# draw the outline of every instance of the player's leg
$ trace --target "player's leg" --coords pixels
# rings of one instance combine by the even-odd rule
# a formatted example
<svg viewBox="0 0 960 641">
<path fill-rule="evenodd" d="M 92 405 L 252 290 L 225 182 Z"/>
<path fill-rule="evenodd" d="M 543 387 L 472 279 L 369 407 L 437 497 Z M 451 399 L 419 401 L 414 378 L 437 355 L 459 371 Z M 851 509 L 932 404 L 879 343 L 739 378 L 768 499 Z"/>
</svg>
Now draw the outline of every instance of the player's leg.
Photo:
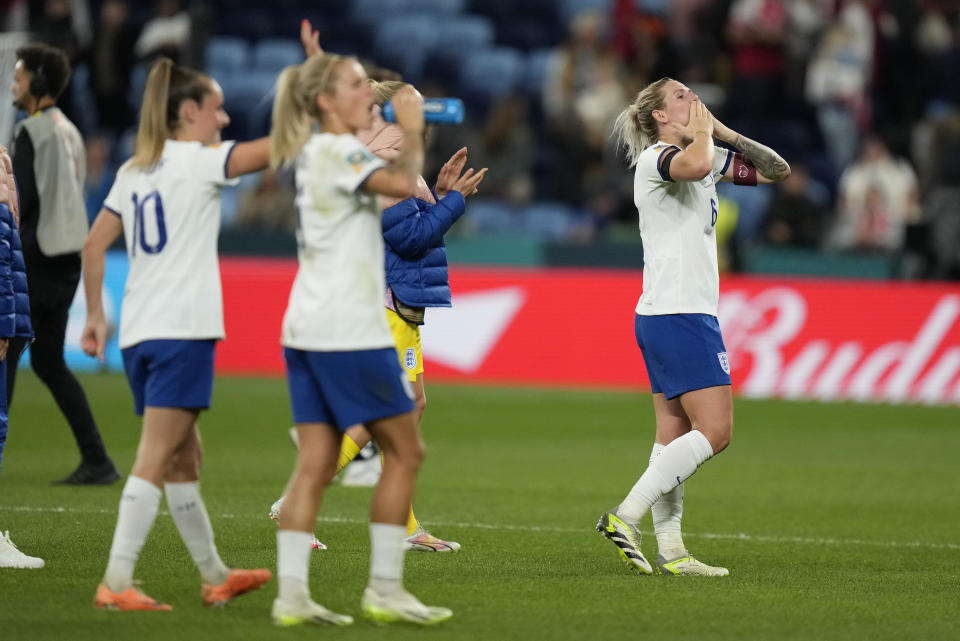
<svg viewBox="0 0 960 641">
<path fill-rule="evenodd" d="M 317 358 L 316 353 L 286 348 L 284 352 L 293 417 L 297 427 L 299 445 L 296 466 L 288 486 L 289 490 L 280 515 L 277 536 L 277 558 L 278 596 L 274 601 L 271 614 L 275 624 L 288 626 L 306 623 L 345 625 L 352 623 L 351 617 L 334 613 L 311 600 L 309 585 L 309 563 L 314 525 L 319 504 L 325 488 L 335 473 L 342 435 L 333 425 L 333 414 L 324 397 L 324 391 L 316 371 L 311 365 L 311 358 Z"/>
<path fill-rule="evenodd" d="M 162 493 L 160 489 L 174 454 L 186 438 L 196 418 L 196 412 L 175 408 L 147 407 L 143 413 L 143 427 L 134 465 L 122 491 L 117 521 L 107 566 L 102 584 L 98 587 L 95 603 L 96 607 L 124 610 L 171 610 L 170 606 L 160 603 L 144 594 L 133 586 L 133 572 L 141 550 L 156 518 Z"/>
<path fill-rule="evenodd" d="M 423 375 L 424 369 L 421 338 L 419 326 L 406 320 L 392 310 L 386 309 L 386 315 L 393 335 L 399 361 L 410 382 L 414 392 L 414 418 L 419 429 L 426 406 L 426 399 Z M 417 521 L 412 504 L 408 513 L 405 547 L 410 550 L 428 552 L 454 552 L 460 549 L 460 544 L 453 541 L 446 541 L 432 535 Z"/>
<path fill-rule="evenodd" d="M 716 318 L 698 314 L 660 316 L 637 316 L 635 322 L 637 342 L 643 354 L 653 393 L 664 394 L 665 401 L 681 397 L 681 407 L 694 428 L 667 444 L 653 460 L 618 507 L 602 516 L 597 529 L 618 546 L 625 559 L 641 572 L 652 573 L 652 568 L 641 552 L 638 524 L 643 515 L 665 494 L 679 486 L 707 460 L 726 446 L 732 426 L 732 401 L 729 372 L 725 365 L 725 351 Z M 728 417 L 727 435 L 724 441 L 723 418 L 725 410 Z M 679 421 L 666 428 L 680 430 Z M 697 420 L 707 420 L 706 425 Z"/>
<path fill-rule="evenodd" d="M 203 582 L 201 592 L 204 604 L 208 606 L 223 606 L 234 597 L 260 587 L 270 579 L 271 573 L 265 569 L 230 569 L 222 561 L 215 543 L 213 530 L 205 504 L 199 490 L 199 471 L 203 455 L 201 439 L 195 422 L 181 446 L 175 453 L 164 484 L 168 507 L 180 535 L 201 574 Z"/>
<path fill-rule="evenodd" d="M 725 576 L 730 573 L 726 568 L 710 566 L 696 559 L 688 552 L 682 537 L 681 523 L 683 512 L 684 484 L 680 484 L 665 494 L 650 507 L 658 549 L 657 566 L 662 574 L 708 576 Z M 690 431 L 692 423 L 683 408 L 679 398 L 667 400 L 663 394 L 654 394 L 653 398 L 657 425 L 657 434 L 650 458 L 651 464 L 666 445 Z"/>
<path fill-rule="evenodd" d="M 424 455 L 424 450 L 413 411 L 403 414 L 370 422 L 368 428 L 383 453 L 383 471 L 371 503 L 371 562 L 369 583 L 364 592 L 362 604 L 365 616 L 378 623 L 407 622 L 427 625 L 441 622 L 452 617 L 452 612 L 446 608 L 424 605 L 403 588 L 402 577 L 406 523 L 414 491 L 415 479 Z"/>
</svg>

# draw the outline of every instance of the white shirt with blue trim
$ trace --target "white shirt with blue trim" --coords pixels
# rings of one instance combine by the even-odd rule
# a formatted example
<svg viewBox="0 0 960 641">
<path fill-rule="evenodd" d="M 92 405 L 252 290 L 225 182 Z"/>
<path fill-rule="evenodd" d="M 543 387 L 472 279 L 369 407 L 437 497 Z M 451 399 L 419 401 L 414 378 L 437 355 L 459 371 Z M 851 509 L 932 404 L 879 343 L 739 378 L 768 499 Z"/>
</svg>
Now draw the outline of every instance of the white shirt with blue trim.
<svg viewBox="0 0 960 641">
<path fill-rule="evenodd" d="M 287 347 L 311 351 L 341 351 L 393 348 L 394 342 L 383 308 L 385 292 L 384 249 L 381 227 L 381 213 L 377 195 L 362 189 L 363 184 L 373 172 L 385 166 L 384 161 L 375 156 L 353 135 L 313 134 L 300 153 L 296 165 L 298 225 L 297 237 L 299 266 L 283 321 L 282 344 Z"/>
<path fill-rule="evenodd" d="M 233 183 L 226 177 L 226 166 L 234 146 L 233 141 L 206 146 L 199 142 L 167 140 L 158 164 L 147 169 L 130 167 L 129 161 L 122 166 L 103 206 L 121 218 L 130 265 L 121 310 L 119 346 L 125 348 L 146 340 L 167 339 L 220 339 L 224 338 L 223 306 L 217 247 L 221 218 L 221 191 L 224 185 Z"/>
<path fill-rule="evenodd" d="M 634 194 L 644 252 L 643 291 L 636 308 L 636 313 L 642 315 L 658 315 L 684 313 L 700 313 L 716 316 L 718 312 L 719 280 L 715 229 L 719 205 L 715 184 L 720 179 L 733 157 L 733 152 L 717 147 L 713 170 L 699 181 L 674 181 L 661 171 L 660 158 L 676 146 L 660 141 L 641 152 L 637 163 L 634 181 Z"/>
</svg>

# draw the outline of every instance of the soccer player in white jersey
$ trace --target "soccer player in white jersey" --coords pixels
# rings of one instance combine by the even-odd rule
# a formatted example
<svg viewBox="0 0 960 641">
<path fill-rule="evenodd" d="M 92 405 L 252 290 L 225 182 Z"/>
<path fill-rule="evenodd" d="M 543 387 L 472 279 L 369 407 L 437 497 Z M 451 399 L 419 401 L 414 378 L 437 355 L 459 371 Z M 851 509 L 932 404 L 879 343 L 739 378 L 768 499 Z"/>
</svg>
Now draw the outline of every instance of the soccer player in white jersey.
<svg viewBox="0 0 960 641">
<path fill-rule="evenodd" d="M 137 414 L 144 419 L 135 463 L 123 490 L 108 566 L 95 595 L 95 607 L 123 610 L 168 610 L 172 608 L 144 594 L 132 583 L 135 563 L 154 522 L 163 488 L 171 515 L 203 579 L 202 596 L 206 605 L 222 605 L 238 594 L 260 587 L 272 576 L 268 570 L 231 570 L 223 563 L 216 548 L 210 521 L 197 487 L 202 448 L 196 422 L 200 411 L 210 406 L 215 342 L 225 336 L 217 248 L 221 211 L 221 188 L 232 178 L 264 168 L 270 159 L 268 138 L 245 143 L 221 142 L 219 133 L 229 122 L 219 84 L 204 74 L 160 58 L 149 71 L 134 156 L 121 167 L 83 249 L 83 273 L 88 315 L 81 341 L 85 353 L 103 359 L 107 330 L 101 295 L 107 247 L 123 232 L 130 265 L 123 301 L 119 343 Z"/>
<path fill-rule="evenodd" d="M 400 91 L 394 99 L 398 123 L 404 131 L 403 149 L 389 164 L 373 155 L 354 135 L 372 122 L 373 91 L 363 69 L 354 58 L 324 53 L 284 71 L 278 84 L 271 134 L 271 165 L 296 163 L 299 266 L 283 322 L 282 338 L 293 414 L 299 441 L 297 462 L 280 517 L 277 535 L 279 592 L 271 613 L 278 626 L 305 623 L 350 624 L 353 618 L 332 612 L 311 600 L 308 575 L 313 527 L 323 491 L 335 473 L 344 429 L 359 422 L 365 425 L 383 452 L 383 470 L 371 502 L 371 574 L 361 602 L 364 615 L 377 622 L 437 623 L 453 616 L 447 608 L 425 606 L 402 587 L 402 575 L 407 516 L 413 497 L 415 477 L 425 452 L 414 415 L 413 392 L 397 360 L 393 337 L 382 308 L 385 295 L 384 250 L 378 194 L 403 199 L 413 195 L 423 163 L 421 99 L 411 87 Z"/>
<path fill-rule="evenodd" d="M 656 421 L 656 437 L 648 467 L 622 502 L 601 517 L 596 529 L 617 546 L 625 562 L 643 574 L 654 572 L 641 550 L 640 519 L 651 510 L 658 547 L 657 568 L 665 575 L 728 576 L 727 568 L 709 566 L 695 559 L 684 546 L 681 533 L 683 484 L 704 462 L 727 447 L 732 436 L 733 410 L 729 365 L 717 318 L 719 283 L 715 229 L 718 212 L 716 181 L 732 181 L 740 186 L 781 181 L 790 174 L 789 165 L 773 150 L 738 134 L 719 122 L 687 86 L 665 77 L 645 87 L 617 119 L 614 132 L 625 145 L 631 165 L 635 167 L 634 191 L 644 252 L 643 291 L 636 308 L 635 331 L 651 385 Z M 740 152 L 714 146 L 714 136 Z"/>
</svg>

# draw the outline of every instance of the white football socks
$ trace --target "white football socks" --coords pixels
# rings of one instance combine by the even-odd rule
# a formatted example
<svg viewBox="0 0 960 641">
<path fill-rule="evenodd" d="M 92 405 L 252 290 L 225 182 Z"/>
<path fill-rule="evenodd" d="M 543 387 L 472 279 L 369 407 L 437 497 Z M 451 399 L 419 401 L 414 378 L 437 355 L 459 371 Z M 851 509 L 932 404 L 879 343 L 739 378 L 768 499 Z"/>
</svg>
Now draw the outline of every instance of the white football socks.
<svg viewBox="0 0 960 641">
<path fill-rule="evenodd" d="M 617 515 L 627 523 L 636 525 L 640 519 L 660 497 L 680 485 L 696 471 L 698 467 L 713 455 L 712 447 L 706 437 L 698 430 L 694 429 L 665 446 L 658 456 L 653 460 L 617 509 Z"/>
<path fill-rule="evenodd" d="M 310 599 L 310 593 L 308 581 L 309 564 L 313 534 L 309 532 L 304 532 L 292 530 L 278 530 L 276 535 L 277 541 L 277 555 L 278 599 L 288 603 L 297 603 Z"/>
<path fill-rule="evenodd" d="M 107 588 L 114 592 L 123 592 L 132 585 L 134 567 L 156 517 L 162 493 L 160 489 L 148 481 L 131 475 L 127 479 L 122 492 L 114 535 L 104 579 Z"/>
<path fill-rule="evenodd" d="M 220 558 L 215 544 L 213 530 L 202 498 L 199 493 L 199 482 L 189 482 L 165 483 L 165 490 L 168 507 L 179 532 L 205 583 L 219 585 L 228 579 L 229 569 Z"/>
<path fill-rule="evenodd" d="M 404 541 L 406 537 L 406 527 L 402 525 L 379 523 L 370 523 L 371 552 L 370 578 L 369 587 L 381 595 L 386 595 L 402 589 L 402 579 L 404 552 Z"/>
<path fill-rule="evenodd" d="M 669 561 L 687 555 L 686 549 L 682 539 L 681 524 L 683 509 L 684 485 L 680 484 L 664 494 L 652 505 L 650 509 L 657 541 L 659 554 Z M 659 443 L 654 443 L 649 460 L 651 464 L 666 446 Z"/>
</svg>

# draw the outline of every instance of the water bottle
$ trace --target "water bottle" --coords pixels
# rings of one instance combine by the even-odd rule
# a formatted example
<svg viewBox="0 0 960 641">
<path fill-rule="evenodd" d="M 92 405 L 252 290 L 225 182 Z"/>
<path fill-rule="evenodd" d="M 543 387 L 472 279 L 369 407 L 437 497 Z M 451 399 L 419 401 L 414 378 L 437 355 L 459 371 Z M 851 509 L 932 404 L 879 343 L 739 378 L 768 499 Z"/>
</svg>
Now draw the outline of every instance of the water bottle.
<svg viewBox="0 0 960 641">
<path fill-rule="evenodd" d="M 423 102 L 423 110 L 425 122 L 433 123 L 461 124 L 464 118 L 464 105 L 461 99 L 455 98 L 425 98 Z M 382 114 L 385 121 L 390 122 L 395 122 L 395 112 L 391 102 L 387 102 L 383 107 Z"/>
</svg>

